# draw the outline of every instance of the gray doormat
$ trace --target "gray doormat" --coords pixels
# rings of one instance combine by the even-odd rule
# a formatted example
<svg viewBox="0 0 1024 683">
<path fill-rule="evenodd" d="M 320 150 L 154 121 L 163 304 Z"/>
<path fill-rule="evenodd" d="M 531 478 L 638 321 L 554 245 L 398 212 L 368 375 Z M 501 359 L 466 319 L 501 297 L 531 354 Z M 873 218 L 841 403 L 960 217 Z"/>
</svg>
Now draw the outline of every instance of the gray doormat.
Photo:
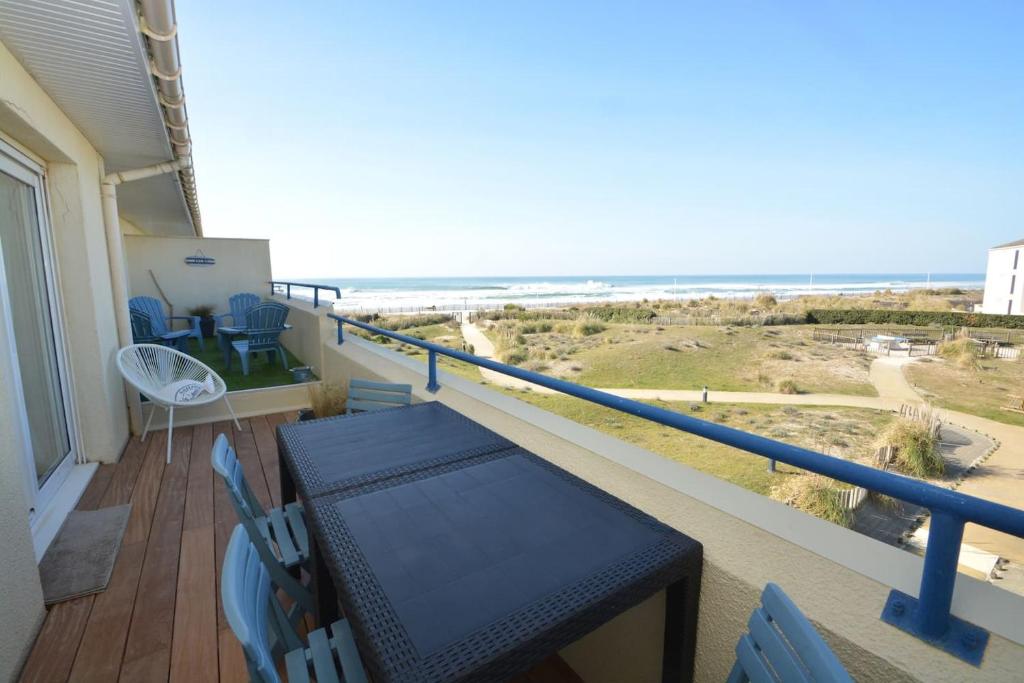
<svg viewBox="0 0 1024 683">
<path fill-rule="evenodd" d="M 106 590 L 122 541 L 131 509 L 131 503 L 92 511 L 72 511 L 45 554 L 39 568 L 45 604 L 50 604 Z"/>
</svg>

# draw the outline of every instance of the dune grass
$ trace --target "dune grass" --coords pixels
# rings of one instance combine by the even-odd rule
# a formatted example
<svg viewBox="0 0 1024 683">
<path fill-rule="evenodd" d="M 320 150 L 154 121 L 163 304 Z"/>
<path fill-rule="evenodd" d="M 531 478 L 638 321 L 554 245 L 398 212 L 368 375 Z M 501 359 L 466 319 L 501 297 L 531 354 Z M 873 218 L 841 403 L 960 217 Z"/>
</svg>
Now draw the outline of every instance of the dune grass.
<svg viewBox="0 0 1024 683">
<path fill-rule="evenodd" d="M 906 474 L 919 478 L 937 478 L 942 476 L 945 470 L 945 463 L 939 450 L 938 438 L 926 423 L 908 419 L 896 419 L 879 436 L 878 446 L 894 446 L 896 451 L 895 462 L 897 469 Z"/>
<path fill-rule="evenodd" d="M 975 367 L 961 367 L 954 361 L 937 358 L 907 365 L 905 371 L 912 384 L 932 403 L 938 407 L 976 415 L 1008 424 L 1024 426 L 1024 414 L 1003 410 L 1002 406 L 1007 403 L 1010 394 L 1024 396 L 1024 362 L 1012 360 L 978 359 Z"/>
<path fill-rule="evenodd" d="M 788 326 L 758 328 L 683 326 L 641 326 L 613 325 L 599 335 L 606 343 L 581 350 L 571 357 L 583 368 L 575 380 L 591 387 L 699 389 L 706 385 L 717 391 L 778 391 L 782 393 L 807 392 L 877 396 L 868 379 L 869 360 L 861 353 L 810 341 L 810 327 Z"/>
<path fill-rule="evenodd" d="M 775 474 L 767 473 L 767 459 L 711 441 L 571 397 L 505 389 L 505 393 L 567 418 L 766 496 L 782 479 L 799 474 L 799 470 L 780 464 Z M 867 409 L 819 407 L 785 407 L 756 404 L 718 404 L 700 405 L 693 411 L 688 404 L 651 401 L 650 404 L 753 432 L 841 457 L 857 459 L 866 456 L 873 451 L 872 445 L 877 433 L 893 419 L 891 414 Z"/>
</svg>

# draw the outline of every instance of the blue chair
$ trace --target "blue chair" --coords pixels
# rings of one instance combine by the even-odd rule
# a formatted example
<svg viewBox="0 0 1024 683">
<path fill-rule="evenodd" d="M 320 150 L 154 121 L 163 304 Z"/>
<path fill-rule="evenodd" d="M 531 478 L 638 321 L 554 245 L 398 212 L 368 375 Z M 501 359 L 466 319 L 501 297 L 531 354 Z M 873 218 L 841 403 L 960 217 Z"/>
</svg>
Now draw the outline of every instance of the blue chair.
<svg viewBox="0 0 1024 683">
<path fill-rule="evenodd" d="M 742 635 L 736 647 L 737 660 L 728 678 L 728 683 L 798 681 L 853 683 L 841 663 L 800 610 L 776 584 L 768 582 L 762 594 L 762 606 L 754 610 L 748 623 L 749 633 Z"/>
<path fill-rule="evenodd" d="M 162 305 L 156 298 L 145 296 L 137 296 L 130 299 L 129 304 L 129 309 L 148 315 L 153 334 L 166 341 L 177 340 L 182 337 L 197 339 L 201 350 L 204 350 L 204 341 L 198 316 L 166 316 Z M 172 328 L 173 320 L 184 320 L 189 321 L 190 326 L 189 330 L 174 332 Z M 187 341 L 180 341 L 178 346 L 183 352 L 187 352 Z"/>
<path fill-rule="evenodd" d="M 225 319 L 230 318 L 230 326 L 235 327 L 244 326 L 246 323 L 246 314 L 248 310 L 261 303 L 261 297 L 253 293 L 236 293 L 229 298 L 229 312 L 213 316 L 217 327 L 226 326 Z"/>
<path fill-rule="evenodd" d="M 268 570 L 245 528 L 239 524 L 234 530 L 225 553 L 222 571 L 221 590 L 224 613 L 231 628 L 243 649 L 251 681 L 262 683 L 281 683 L 274 655 L 279 646 L 283 646 L 288 683 L 309 683 L 311 671 L 318 683 L 368 683 L 348 621 L 342 619 L 335 622 L 328 629 L 320 628 L 308 633 L 308 647 L 304 646 L 300 637 L 289 621 L 275 594 Z"/>
<path fill-rule="evenodd" d="M 153 332 L 153 327 L 149 315 L 130 308 L 131 327 L 134 344 L 157 344 L 174 347 L 183 352 L 187 352 L 187 340 L 191 333 L 187 329 L 158 336 Z"/>
<path fill-rule="evenodd" d="M 313 613 L 314 601 L 310 591 L 289 570 L 305 566 L 310 555 L 309 537 L 301 504 L 294 502 L 266 513 L 246 481 L 243 469 L 225 435 L 219 434 L 210 455 L 213 468 L 223 479 L 237 516 L 267 568 L 272 582 L 287 593 L 295 601 L 288 615 L 289 623 L 296 624 L 304 612 Z"/>
<path fill-rule="evenodd" d="M 231 346 L 241 357 L 244 375 L 249 375 L 249 355 L 263 351 L 267 352 L 268 362 L 272 362 L 273 354 L 277 354 L 283 368 L 287 371 L 287 357 L 279 339 L 284 327 L 289 310 L 287 306 L 272 301 L 251 307 L 246 313 L 246 340 L 231 341 Z"/>
<path fill-rule="evenodd" d="M 411 404 L 411 395 L 412 387 L 408 384 L 395 384 L 381 383 L 358 379 L 350 379 L 346 404 L 346 414 L 384 409 L 401 406 L 407 406 Z"/>
</svg>

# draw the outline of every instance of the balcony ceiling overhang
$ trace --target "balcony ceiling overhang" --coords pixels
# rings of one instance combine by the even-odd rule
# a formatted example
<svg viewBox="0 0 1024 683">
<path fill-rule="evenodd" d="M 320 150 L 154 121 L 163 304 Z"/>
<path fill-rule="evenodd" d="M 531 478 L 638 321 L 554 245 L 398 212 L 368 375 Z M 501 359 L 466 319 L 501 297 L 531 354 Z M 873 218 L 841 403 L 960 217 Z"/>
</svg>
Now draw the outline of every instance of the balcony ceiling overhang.
<svg viewBox="0 0 1024 683">
<path fill-rule="evenodd" d="M 139 30 L 134 0 L 90 0 L 84 3 L 67 0 L 0 0 L 0 40 L 87 138 L 104 159 L 106 172 L 123 171 L 173 160 L 175 156 L 151 72 L 147 50 Z M 117 191 L 120 214 L 149 234 L 197 235 L 178 173 L 170 173 L 120 185 Z"/>
</svg>

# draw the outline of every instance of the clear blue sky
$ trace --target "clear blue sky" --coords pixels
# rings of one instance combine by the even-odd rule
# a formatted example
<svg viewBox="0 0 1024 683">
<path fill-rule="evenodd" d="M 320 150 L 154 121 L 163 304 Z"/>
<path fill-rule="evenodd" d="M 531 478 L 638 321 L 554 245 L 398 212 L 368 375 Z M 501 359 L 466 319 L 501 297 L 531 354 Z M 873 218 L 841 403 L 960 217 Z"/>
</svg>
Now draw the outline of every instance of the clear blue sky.
<svg viewBox="0 0 1024 683">
<path fill-rule="evenodd" d="M 204 225 L 207 235 L 269 237 L 277 277 L 973 271 L 983 270 L 986 247 L 1024 236 L 1024 2 L 635 2 L 218 2 L 178 0 L 179 34 Z"/>
</svg>

